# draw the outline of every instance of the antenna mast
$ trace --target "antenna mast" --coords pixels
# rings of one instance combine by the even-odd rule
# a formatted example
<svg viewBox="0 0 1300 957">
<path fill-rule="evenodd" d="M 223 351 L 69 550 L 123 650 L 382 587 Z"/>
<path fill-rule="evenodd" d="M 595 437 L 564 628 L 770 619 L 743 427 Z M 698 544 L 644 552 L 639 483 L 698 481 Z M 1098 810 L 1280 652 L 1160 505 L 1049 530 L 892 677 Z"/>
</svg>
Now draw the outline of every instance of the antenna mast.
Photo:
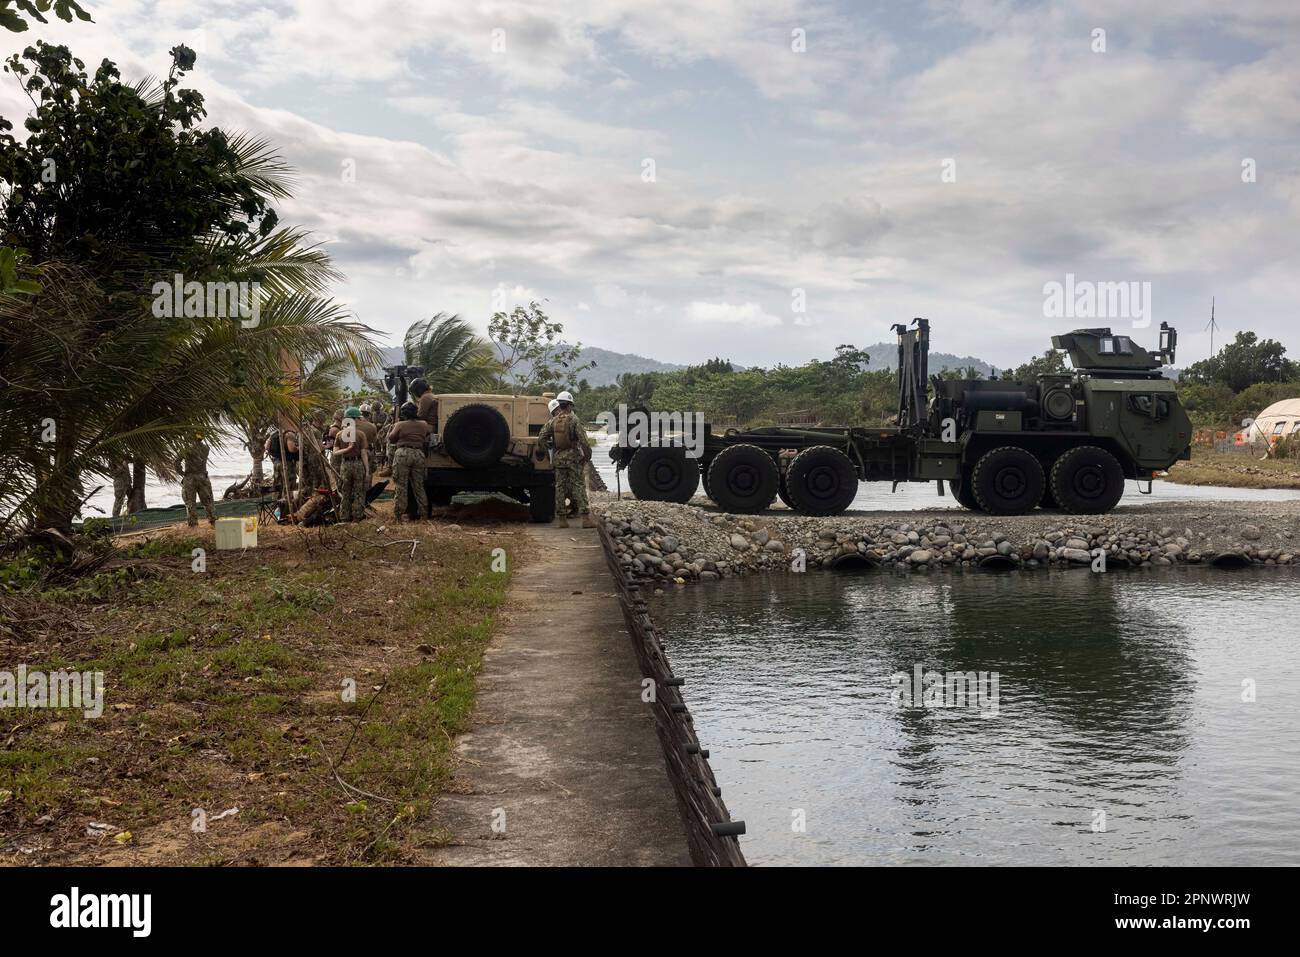
<svg viewBox="0 0 1300 957">
<path fill-rule="evenodd" d="M 1212 296 L 1212 303 L 1211 316 L 1206 328 L 1210 330 L 1210 357 L 1213 357 L 1214 353 L 1213 345 L 1214 343 L 1214 336 L 1217 329 L 1217 323 L 1215 317 L 1215 300 Z"/>
</svg>

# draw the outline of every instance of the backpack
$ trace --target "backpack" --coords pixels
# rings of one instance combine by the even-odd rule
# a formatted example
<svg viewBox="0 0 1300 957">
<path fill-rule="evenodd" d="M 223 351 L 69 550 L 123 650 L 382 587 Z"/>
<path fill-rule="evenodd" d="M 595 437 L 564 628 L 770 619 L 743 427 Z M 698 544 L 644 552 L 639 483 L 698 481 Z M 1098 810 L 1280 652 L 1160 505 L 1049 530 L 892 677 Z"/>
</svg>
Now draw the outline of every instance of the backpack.
<svg viewBox="0 0 1300 957">
<path fill-rule="evenodd" d="M 572 414 L 567 412 L 563 412 L 556 415 L 554 422 L 553 438 L 556 451 L 565 451 L 572 447 L 574 443 L 573 431 L 574 427 L 574 418 Z"/>
</svg>

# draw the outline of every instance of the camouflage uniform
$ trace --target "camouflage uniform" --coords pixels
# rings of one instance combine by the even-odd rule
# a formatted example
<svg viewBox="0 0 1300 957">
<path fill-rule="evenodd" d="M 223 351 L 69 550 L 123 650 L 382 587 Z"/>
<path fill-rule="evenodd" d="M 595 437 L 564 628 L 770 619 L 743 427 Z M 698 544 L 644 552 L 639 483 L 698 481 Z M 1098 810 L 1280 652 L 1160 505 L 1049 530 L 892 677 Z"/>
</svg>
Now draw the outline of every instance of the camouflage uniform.
<svg viewBox="0 0 1300 957">
<path fill-rule="evenodd" d="M 335 462 L 339 475 L 339 484 L 338 491 L 340 498 L 339 517 L 342 522 L 361 521 L 365 516 L 365 500 L 369 478 L 361 454 L 367 450 L 367 440 L 363 431 L 357 427 L 352 453 L 342 456 L 335 452 Z"/>
<path fill-rule="evenodd" d="M 589 508 L 583 472 L 584 465 L 590 452 L 585 432 L 572 411 L 560 411 L 544 425 L 539 435 L 539 442 L 544 448 L 555 449 L 554 460 L 556 514 L 561 517 L 567 514 L 566 500 L 571 500 L 580 516 L 588 515 Z M 563 432 L 557 442 L 556 431 Z"/>
<path fill-rule="evenodd" d="M 310 498 L 316 489 L 330 487 L 324 456 L 321 445 L 322 441 L 319 433 L 313 427 L 308 432 L 300 451 L 302 470 L 301 494 L 304 499 Z"/>
<path fill-rule="evenodd" d="M 399 520 L 408 514 L 408 494 L 414 494 L 418 516 L 422 518 L 430 511 L 425 487 L 426 468 L 424 451 L 402 447 L 393 447 L 392 452 L 392 477 L 395 483 L 394 514 Z"/>
<path fill-rule="evenodd" d="M 177 461 L 176 468 L 182 475 L 182 498 L 187 512 L 187 524 L 192 527 L 197 525 L 196 498 L 201 501 L 205 509 L 210 523 L 215 523 L 216 517 L 214 509 L 212 487 L 207 471 L 209 448 L 201 439 L 195 441 L 186 451 L 181 459 Z"/>
</svg>

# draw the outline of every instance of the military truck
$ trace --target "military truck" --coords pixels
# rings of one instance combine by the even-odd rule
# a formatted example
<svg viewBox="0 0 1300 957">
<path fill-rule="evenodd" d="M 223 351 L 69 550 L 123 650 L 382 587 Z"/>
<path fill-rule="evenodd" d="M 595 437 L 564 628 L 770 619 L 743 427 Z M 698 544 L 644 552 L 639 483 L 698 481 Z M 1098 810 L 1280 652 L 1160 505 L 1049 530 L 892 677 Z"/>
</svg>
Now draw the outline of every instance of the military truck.
<svg viewBox="0 0 1300 957">
<path fill-rule="evenodd" d="M 528 505 L 532 521 L 542 523 L 554 520 L 554 470 L 548 454 L 538 445 L 538 436 L 549 417 L 549 396 L 523 396 L 476 394 L 436 394 L 438 417 L 435 440 L 426 452 L 426 490 L 430 506 L 448 504 L 458 492 L 498 492 Z M 397 408 L 408 400 L 410 383 L 425 373 L 420 366 L 393 366 L 385 369 L 385 385 L 394 399 L 393 418 L 397 422 Z"/>
<path fill-rule="evenodd" d="M 965 508 L 997 515 L 1023 514 L 1041 505 L 1079 514 L 1104 514 L 1120 502 L 1126 479 L 1138 480 L 1140 490 L 1149 494 L 1154 473 L 1190 456 L 1191 424 L 1161 366 L 1174 363 L 1177 332 L 1162 322 L 1159 349 L 1152 353 L 1107 328 L 1080 329 L 1052 338 L 1054 347 L 1068 352 L 1073 372 L 1040 376 L 1030 385 L 996 379 L 946 379 L 928 374 L 929 321 L 919 318 L 892 327 L 898 339 L 898 412 L 893 425 L 883 427 L 730 429 L 716 435 L 708 425 L 696 458 L 688 458 L 681 442 L 615 445 L 610 452 L 617 469 L 628 469 L 630 486 L 637 498 L 684 502 L 694 496 L 702 481 L 705 494 L 727 512 L 754 513 L 767 509 L 777 497 L 797 513 L 816 516 L 839 514 L 853 502 L 859 481 L 934 482 L 940 497 L 948 490 Z"/>
</svg>

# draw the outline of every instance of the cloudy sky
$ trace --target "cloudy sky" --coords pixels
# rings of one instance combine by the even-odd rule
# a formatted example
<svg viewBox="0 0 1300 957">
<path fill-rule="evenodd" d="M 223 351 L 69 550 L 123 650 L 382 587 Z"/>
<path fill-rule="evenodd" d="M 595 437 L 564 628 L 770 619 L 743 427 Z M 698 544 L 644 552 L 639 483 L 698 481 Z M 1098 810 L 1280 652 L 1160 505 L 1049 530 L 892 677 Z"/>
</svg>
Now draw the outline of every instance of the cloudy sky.
<svg viewBox="0 0 1300 957">
<path fill-rule="evenodd" d="M 1221 338 L 1250 327 L 1300 350 L 1300 10 L 1295 0 L 1096 0 L 1065 3 L 935 0 L 915 4 L 786 0 L 277 0 L 81 0 L 97 20 L 3 36 L 7 54 L 38 37 L 66 43 L 89 64 L 110 56 L 128 78 L 165 73 L 168 47 L 182 41 L 200 52 L 192 83 L 207 95 L 212 122 L 265 135 L 300 172 L 295 199 L 281 207 L 282 219 L 312 228 L 348 277 L 336 295 L 391 342 L 413 321 L 437 311 L 459 312 L 482 329 L 498 306 L 537 298 L 581 342 L 682 363 L 722 354 L 744 364 L 794 363 L 888 338 L 888 325 L 922 315 L 932 320 L 935 348 L 1009 365 L 1045 348 L 1053 331 L 1107 322 L 1046 317 L 1043 285 L 1055 281 L 1151 283 L 1151 319 L 1181 327 L 1180 365 L 1206 355 L 1210 296 L 1216 296 Z M 0 77 L 0 112 L 14 120 L 26 113 L 12 77 Z"/>
</svg>

